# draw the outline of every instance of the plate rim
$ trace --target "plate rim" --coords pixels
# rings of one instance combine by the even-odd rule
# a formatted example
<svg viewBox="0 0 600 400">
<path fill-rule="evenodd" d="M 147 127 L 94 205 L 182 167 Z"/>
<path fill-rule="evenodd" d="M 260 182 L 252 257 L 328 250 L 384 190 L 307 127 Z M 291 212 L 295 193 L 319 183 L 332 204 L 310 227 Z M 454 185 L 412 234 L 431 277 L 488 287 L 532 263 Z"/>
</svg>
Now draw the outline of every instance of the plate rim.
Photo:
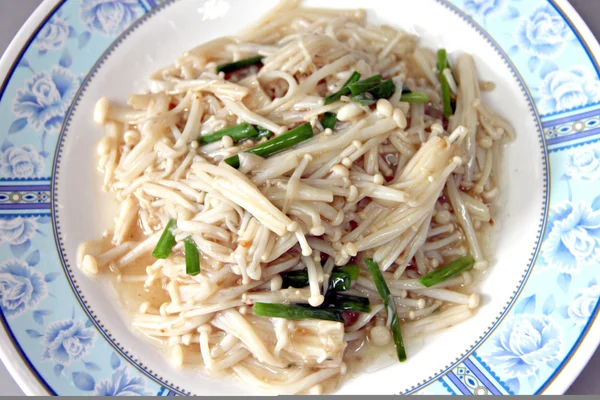
<svg viewBox="0 0 600 400">
<path fill-rule="evenodd" d="M 549 394 L 562 394 L 566 392 L 585 367 L 600 344 L 600 324 L 597 304 L 594 316 L 590 319 L 576 342 L 551 382 L 546 384 L 538 393 Z M 6 327 L 6 322 L 3 315 L 1 319 L 2 327 L 0 334 L 0 358 L 21 389 L 28 395 L 41 395 L 54 394 L 52 388 L 47 388 L 39 381 L 36 368 L 29 364 L 27 357 L 23 354 L 17 341 Z M 41 27 L 66 0 L 43 0 L 29 17 L 14 37 L 0 59 L 0 75 L 3 87 L 9 75 L 16 66 L 16 62 L 28 46 Z M 566 0 L 548 0 L 566 19 L 573 30 L 580 38 L 579 42 L 585 48 L 596 68 L 600 67 L 600 44 L 574 7 Z"/>
<path fill-rule="evenodd" d="M 563 360 L 563 364 L 552 381 L 544 388 L 539 391 L 538 394 L 559 395 L 565 394 L 567 391 L 583 371 L 600 345 L 600 323 L 598 305 L 597 303 L 595 313 L 588 323 L 588 326 L 584 329 L 567 358 Z M 573 30 L 581 36 L 580 42 L 584 46 L 596 68 L 600 68 L 600 43 L 584 20 L 573 6 L 568 0 L 549 0 L 549 3 L 555 6 L 562 15 L 566 17 Z"/>
<path fill-rule="evenodd" d="M 0 312 L 0 359 L 21 390 L 28 396 L 39 396 L 56 395 L 55 391 L 42 383 L 34 367 L 23 353 L 16 339 L 12 334 L 10 329 L 6 327 L 7 323 L 3 314 Z M 36 34 L 61 4 L 63 0 L 43 0 L 34 10 L 12 39 L 7 48 L 0 58 L 0 87 L 4 87 L 8 83 L 9 75 L 16 67 L 17 60 L 30 44 Z"/>
</svg>

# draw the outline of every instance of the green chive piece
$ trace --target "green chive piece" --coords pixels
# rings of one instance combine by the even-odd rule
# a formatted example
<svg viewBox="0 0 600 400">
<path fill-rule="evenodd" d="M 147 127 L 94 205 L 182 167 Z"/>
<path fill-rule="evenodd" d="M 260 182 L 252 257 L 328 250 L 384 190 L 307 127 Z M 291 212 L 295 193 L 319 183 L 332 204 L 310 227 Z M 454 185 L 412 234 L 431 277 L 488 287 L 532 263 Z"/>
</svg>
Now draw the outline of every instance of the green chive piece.
<svg viewBox="0 0 600 400">
<path fill-rule="evenodd" d="M 257 130 L 258 134 L 255 138 L 259 140 L 265 137 L 268 139 L 271 139 L 274 135 L 274 133 L 267 129 L 261 126 L 256 125 L 253 127 Z"/>
<path fill-rule="evenodd" d="M 469 255 L 458 259 L 426 275 L 422 276 L 419 280 L 425 287 L 430 287 L 439 284 L 456 275 L 472 269 L 475 263 L 475 259 Z"/>
<path fill-rule="evenodd" d="M 397 355 L 400 362 L 404 362 L 407 357 L 405 348 L 402 337 L 399 320 L 397 314 L 395 301 L 383 276 L 378 264 L 372 259 L 365 259 L 365 263 L 373 279 L 381 298 L 383 301 L 388 313 L 388 320 L 391 313 L 391 323 L 390 327 L 396 348 Z"/>
<path fill-rule="evenodd" d="M 357 280 L 360 276 L 360 268 L 358 265 L 352 264 L 348 264 L 343 266 L 337 267 L 333 270 L 336 271 L 341 271 L 346 273 L 351 277 L 349 278 L 353 281 Z"/>
<path fill-rule="evenodd" d="M 264 143 L 258 145 L 246 151 L 248 153 L 254 154 L 264 158 L 284 150 L 313 137 L 314 133 L 310 123 L 306 123 L 291 130 Z M 235 168 L 239 167 L 239 155 L 235 155 L 225 159 L 226 163 Z"/>
<path fill-rule="evenodd" d="M 411 93 L 403 94 L 400 99 L 401 102 L 416 103 L 429 103 L 430 99 L 428 95 L 424 93 L 418 92 L 409 92 Z"/>
<path fill-rule="evenodd" d="M 339 91 L 328 96 L 324 100 L 324 105 L 330 104 L 340 100 L 341 97 L 350 93 L 348 86 L 359 81 L 361 77 L 361 74 L 355 71 L 345 83 L 344 83 Z"/>
<path fill-rule="evenodd" d="M 281 273 L 282 281 L 282 287 L 283 289 L 291 287 L 294 288 L 303 288 L 308 286 L 309 284 L 308 274 L 307 270 L 300 270 L 298 271 L 293 271 Z"/>
<path fill-rule="evenodd" d="M 309 286 L 309 279 L 307 270 L 301 270 L 297 271 L 285 272 L 281 274 L 282 280 L 282 288 L 287 288 L 291 287 L 296 288 L 303 288 Z M 346 291 L 351 289 L 351 278 L 349 273 L 341 270 L 334 270 L 331 275 L 329 288 L 333 291 Z"/>
<path fill-rule="evenodd" d="M 372 90 L 370 92 L 375 98 L 380 99 L 389 99 L 395 93 L 396 87 L 392 79 L 388 79 L 383 81 L 376 87 Z"/>
<path fill-rule="evenodd" d="M 225 136 L 230 136 L 234 142 L 244 139 L 253 137 L 257 137 L 259 133 L 255 127 L 247 123 L 243 123 L 238 125 L 226 128 L 210 134 L 199 137 L 198 142 L 202 145 L 207 144 L 219 141 Z"/>
<path fill-rule="evenodd" d="M 366 313 L 371 312 L 371 306 L 368 298 L 358 296 L 348 295 L 336 292 L 332 292 L 327 294 L 325 301 L 320 307 L 321 308 L 342 311 L 351 311 L 364 312 Z"/>
<path fill-rule="evenodd" d="M 200 272 L 200 258 L 198 249 L 196 244 L 191 237 L 187 237 L 184 241 L 184 245 L 186 266 L 186 274 L 192 276 L 198 275 Z"/>
<path fill-rule="evenodd" d="M 361 94 L 366 92 L 370 92 L 374 89 L 381 83 L 382 77 L 379 73 L 376 75 L 372 76 L 363 80 L 353 83 L 348 86 L 352 95 L 357 96 Z"/>
<path fill-rule="evenodd" d="M 350 275 L 344 272 L 340 271 L 333 271 L 330 278 L 330 290 L 335 291 L 346 291 L 350 290 L 351 286 L 351 282 Z"/>
<path fill-rule="evenodd" d="M 376 103 L 378 99 L 389 99 L 394 94 L 396 87 L 392 79 L 388 79 L 382 82 L 382 76 L 378 74 L 350 85 L 349 88 L 353 96 L 352 101 L 357 102 L 364 106 L 369 106 Z"/>
<path fill-rule="evenodd" d="M 363 106 L 369 106 L 375 104 L 377 101 L 371 93 L 367 92 L 352 97 L 351 100 L 360 104 Z"/>
<path fill-rule="evenodd" d="M 321 122 L 322 127 L 326 129 L 328 128 L 333 130 L 334 129 L 337 122 L 337 117 L 335 113 L 327 112 L 325 112 L 320 122 Z"/>
<path fill-rule="evenodd" d="M 256 56 L 234 62 L 224 64 L 217 66 L 216 71 L 218 73 L 222 72 L 226 73 L 230 73 L 247 67 L 261 63 L 263 56 Z"/>
<path fill-rule="evenodd" d="M 166 225 L 163 232 L 152 253 L 152 257 L 159 259 L 165 259 L 169 256 L 176 241 L 172 231 L 176 226 L 176 219 L 170 219 Z"/>
<path fill-rule="evenodd" d="M 296 320 L 314 319 L 321 320 L 326 320 L 338 322 L 343 322 L 341 311 L 306 307 L 295 305 L 260 303 L 255 303 L 253 309 L 255 315 L 263 317 L 282 318 Z"/>
<path fill-rule="evenodd" d="M 439 78 L 441 85 L 441 90 L 442 96 L 444 117 L 448 118 L 453 115 L 453 110 L 451 102 L 451 98 L 450 87 L 447 79 L 443 72 L 446 68 L 450 68 L 447 57 L 447 53 L 445 49 L 440 49 L 437 53 Z"/>
</svg>

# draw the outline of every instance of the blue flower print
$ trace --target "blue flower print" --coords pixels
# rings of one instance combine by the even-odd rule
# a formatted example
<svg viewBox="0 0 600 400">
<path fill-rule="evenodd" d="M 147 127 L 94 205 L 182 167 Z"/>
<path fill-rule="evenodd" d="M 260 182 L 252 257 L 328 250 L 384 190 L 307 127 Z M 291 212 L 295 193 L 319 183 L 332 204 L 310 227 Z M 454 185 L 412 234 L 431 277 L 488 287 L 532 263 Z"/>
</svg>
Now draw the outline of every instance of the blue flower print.
<svg viewBox="0 0 600 400">
<path fill-rule="evenodd" d="M 547 74 L 541 83 L 536 98 L 538 107 L 541 113 L 545 114 L 578 108 L 590 104 L 600 102 L 600 81 L 589 71 L 581 67 L 573 67 L 569 69 L 556 70 Z"/>
<path fill-rule="evenodd" d="M 562 333 L 558 324 L 547 315 L 517 314 L 503 324 L 501 330 L 492 337 L 491 341 L 493 350 L 484 356 L 489 364 L 499 368 L 494 370 L 502 379 L 510 379 L 534 375 L 540 367 L 553 360 L 558 359 L 562 344 Z"/>
<path fill-rule="evenodd" d="M 13 113 L 20 117 L 26 117 L 28 124 L 37 130 L 44 129 L 50 133 L 56 133 L 61 126 L 65 113 L 69 106 L 76 92 L 79 85 L 79 80 L 71 71 L 59 66 L 54 66 L 51 72 L 38 72 L 25 82 L 25 88 L 18 89 L 12 105 Z"/>
<path fill-rule="evenodd" d="M 500 11 L 506 5 L 506 0 L 464 0 L 463 7 L 464 11 L 468 14 L 475 17 L 479 17 L 480 16 L 486 18 Z"/>
<path fill-rule="evenodd" d="M 566 172 L 567 176 L 584 181 L 593 181 L 600 178 L 600 145 L 593 145 L 575 149 L 568 154 L 567 172 Z"/>
<path fill-rule="evenodd" d="M 112 377 L 108 380 L 103 380 L 96 385 L 94 395 L 99 396 L 148 396 L 153 394 L 146 389 L 144 379 L 141 377 L 129 377 L 125 366 L 113 371 Z"/>
<path fill-rule="evenodd" d="M 536 9 L 529 17 L 523 21 L 517 33 L 517 43 L 528 52 L 540 58 L 550 59 L 556 57 L 566 46 L 569 40 L 575 37 L 574 35 L 564 20 L 550 4 L 544 4 Z"/>
<path fill-rule="evenodd" d="M 143 14 L 143 10 L 137 0 L 81 0 L 80 15 L 81 21 L 92 31 L 103 35 L 110 36 L 116 35 L 120 33 L 132 23 L 136 19 Z"/>
<path fill-rule="evenodd" d="M 44 24 L 40 31 L 33 42 L 36 47 L 42 51 L 50 51 L 62 49 L 69 35 L 69 25 L 67 21 L 57 16 L 55 16 Z"/>
<path fill-rule="evenodd" d="M 17 259 L 10 259 L 0 265 L 0 306 L 3 312 L 8 316 L 15 316 L 20 314 L 29 309 L 36 307 L 47 294 L 46 282 L 41 274 L 32 268 L 26 263 Z"/>
<path fill-rule="evenodd" d="M 0 219 L 0 243 L 7 243 L 11 245 L 21 245 L 33 237 L 37 233 L 38 227 L 38 217 L 14 217 L 16 218 L 4 219 Z"/>
<path fill-rule="evenodd" d="M 95 334 L 94 330 L 85 326 L 82 322 L 74 320 L 64 320 L 50 324 L 44 337 L 44 351 L 42 357 L 43 360 L 49 360 L 59 365 L 69 365 L 74 361 L 78 360 L 85 356 L 93 345 L 95 340 Z"/>
<path fill-rule="evenodd" d="M 44 161 L 36 148 L 30 145 L 25 145 L 21 147 L 12 146 L 4 150 L 0 155 L 0 176 L 7 178 L 38 178 L 43 174 L 45 167 Z"/>
<path fill-rule="evenodd" d="M 591 316 L 600 297 L 600 285 L 594 285 L 581 290 L 575 297 L 567 309 L 567 314 L 571 320 L 578 324 L 586 324 Z"/>
<path fill-rule="evenodd" d="M 594 265 L 600 262 L 600 210 L 595 210 L 588 204 L 581 202 L 574 204 L 568 201 L 557 205 L 550 210 L 547 228 L 547 235 L 542 247 L 542 256 L 549 267 L 559 270 L 560 272 L 573 274 L 578 272 L 582 266 Z"/>
</svg>

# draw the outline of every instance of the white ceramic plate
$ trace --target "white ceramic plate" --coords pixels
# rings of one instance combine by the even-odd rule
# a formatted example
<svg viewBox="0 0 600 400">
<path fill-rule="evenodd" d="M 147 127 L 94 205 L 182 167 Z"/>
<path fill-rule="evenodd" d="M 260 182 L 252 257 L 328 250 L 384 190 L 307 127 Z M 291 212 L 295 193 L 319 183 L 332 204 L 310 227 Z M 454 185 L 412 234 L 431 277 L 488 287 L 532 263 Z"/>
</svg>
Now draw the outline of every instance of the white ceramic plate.
<svg viewBox="0 0 600 400">
<path fill-rule="evenodd" d="M 111 289 L 88 279 L 72 264 L 79 241 L 97 237 L 107 225 L 106 198 L 99 192 L 93 154 L 101 132 L 90 119 L 95 101 L 102 96 L 122 101 L 128 94 L 145 88 L 147 78 L 156 68 L 169 64 L 185 50 L 212 38 L 233 33 L 274 5 L 276 0 L 182 0 L 157 3 L 152 0 L 68 0 L 45 2 L 19 34 L 0 63 L 0 75 L 6 76 L 0 99 L 0 305 L 5 331 L 0 336 L 2 358 L 26 392 L 66 394 L 242 394 L 249 388 L 170 368 L 160 353 L 132 333 Z M 597 181 L 600 177 L 600 147 L 597 143 L 600 124 L 600 83 L 593 53 L 598 46 L 571 8 L 562 2 L 493 0 L 465 0 L 381 1 L 349 0 L 342 2 L 306 1 L 310 5 L 367 8 L 372 22 L 393 24 L 420 35 L 425 46 L 448 48 L 451 53 L 470 52 L 475 56 L 481 78 L 497 82 L 497 88 L 485 99 L 502 115 L 508 117 L 517 132 L 517 141 L 507 148 L 505 159 L 505 205 L 497 222 L 500 227 L 495 260 L 482 284 L 483 304 L 475 318 L 438 335 L 408 344 L 409 361 L 401 365 L 386 359 L 344 384 L 339 393 L 522 394 L 565 391 L 598 343 L 599 328 L 592 327 L 600 291 L 593 266 L 600 262 L 600 201 Z"/>
</svg>

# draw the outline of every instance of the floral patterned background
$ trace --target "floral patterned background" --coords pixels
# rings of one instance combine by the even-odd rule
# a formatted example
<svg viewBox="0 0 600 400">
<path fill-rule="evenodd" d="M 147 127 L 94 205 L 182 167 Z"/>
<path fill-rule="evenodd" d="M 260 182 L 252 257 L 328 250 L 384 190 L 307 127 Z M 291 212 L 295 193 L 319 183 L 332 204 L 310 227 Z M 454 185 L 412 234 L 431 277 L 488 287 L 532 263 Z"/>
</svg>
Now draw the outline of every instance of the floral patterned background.
<svg viewBox="0 0 600 400">
<path fill-rule="evenodd" d="M 56 144 L 65 115 L 84 77 L 102 53 L 122 31 L 158 5 L 156 0 L 65 0 L 39 30 L 10 75 L 0 93 L 0 205 L 0 315 L 30 363 L 52 392 L 71 395 L 173 395 L 133 366 L 104 339 L 73 296 L 55 248 L 50 212 L 51 170 Z M 517 67 L 533 96 L 542 119 L 552 170 L 551 208 L 540 254 L 528 283 L 508 316 L 490 338 L 472 355 L 418 393 L 423 394 L 536 394 L 552 377 L 577 342 L 595 314 L 600 292 L 594 268 L 600 263 L 600 195 L 589 187 L 598 187 L 600 176 L 600 81 L 597 67 L 573 29 L 552 2 L 545 0 L 451 0 L 445 5 L 461 9 L 490 34 Z M 203 7 L 206 15 L 225 13 L 229 7 L 227 0 L 205 0 Z"/>
</svg>

